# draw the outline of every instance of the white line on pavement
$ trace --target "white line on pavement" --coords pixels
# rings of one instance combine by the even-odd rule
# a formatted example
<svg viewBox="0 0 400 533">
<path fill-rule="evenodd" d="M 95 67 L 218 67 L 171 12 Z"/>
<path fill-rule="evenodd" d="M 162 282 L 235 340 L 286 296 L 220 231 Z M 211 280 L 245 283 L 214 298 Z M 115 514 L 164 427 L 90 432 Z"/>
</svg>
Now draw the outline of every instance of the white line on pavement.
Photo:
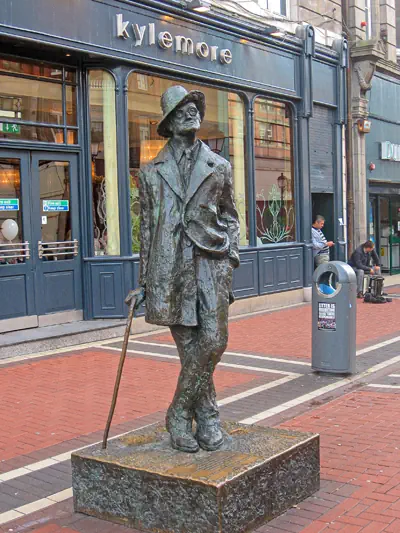
<svg viewBox="0 0 400 533">
<path fill-rule="evenodd" d="M 110 341 L 100 341 L 77 345 L 40 352 L 31 354 L 27 354 L 8 358 L 0 360 L 0 365 L 7 365 L 11 363 L 34 359 L 43 357 L 65 353 L 73 351 L 79 351 L 84 350 L 88 348 L 94 347 L 98 347 Z M 117 338 L 112 340 L 116 341 L 120 340 Z M 12 346 L 10 346 L 10 350 L 12 350 Z"/>
<path fill-rule="evenodd" d="M 87 445 L 52 457 L 38 462 L 27 465 L 0 475 L 0 483 L 8 481 L 31 473 L 54 465 L 70 459 L 72 453 L 73 453 L 87 447 Z M 278 386 L 302 376 L 299 374 L 292 373 L 283 378 L 268 383 L 225 398 L 217 402 L 220 405 L 225 405 L 253 395 Z M 111 438 L 108 440 L 112 440 L 131 432 L 131 430 Z M 135 430 L 142 429 L 148 426 L 143 426 Z M 243 367 L 253 369 L 256 367 Z M 239 365 L 230 365 L 236 367 Z M 101 441 L 97 442 L 92 444 L 97 444 Z M 262 369 L 262 371 L 266 371 L 266 369 Z"/>
<path fill-rule="evenodd" d="M 99 441 L 92 444 L 83 446 L 38 462 L 33 463 L 20 468 L 9 471 L 0 475 L 0 487 L 2 483 L 31 473 L 65 461 L 70 459 L 72 453 L 73 453 L 93 445 L 101 443 L 103 441 Z M 132 432 L 141 430 L 154 424 L 147 424 L 136 429 L 125 432 L 109 438 L 109 441 L 116 439 Z"/>
<path fill-rule="evenodd" d="M 293 380 L 297 378 L 293 376 L 288 376 L 283 378 L 282 378 L 266 384 L 260 386 L 229 397 L 223 399 L 218 401 L 219 406 L 227 405 L 234 402 L 250 396 L 276 387 Z"/>
<path fill-rule="evenodd" d="M 95 341 L 81 344 L 71 345 L 66 347 L 28 354 L 12 357 L 0 360 L 0 366 L 16 362 L 54 355 L 76 351 L 79 351 L 94 347 L 98 347 L 112 343 L 123 341 L 123 337 L 115 337 L 110 339 L 106 339 L 102 341 Z M 155 333 L 154 331 L 131 335 L 131 341 L 137 338 L 146 337 Z M 164 328 L 156 331 L 157 334 L 161 334 L 170 330 Z M 12 344 L 9 350 L 13 349 Z"/>
<path fill-rule="evenodd" d="M 376 388 L 393 389 L 400 389 L 400 385 L 381 384 L 380 384 L 368 384 L 368 387 Z"/>
<path fill-rule="evenodd" d="M 287 363 L 285 364 L 295 365 L 310 366 L 310 362 L 287 360 L 289 359 L 277 358 L 271 357 L 267 355 L 263 356 L 256 355 L 244 353 L 225 351 L 224 355 L 238 356 L 239 357 L 269 361 Z M 161 347 L 171 348 L 176 350 L 176 347 L 174 345 L 142 341 L 132 340 L 130 343 Z"/>
<path fill-rule="evenodd" d="M 287 402 L 281 405 L 261 412 L 248 418 L 241 420 L 240 423 L 247 424 L 253 424 L 261 421 L 294 407 L 332 391 L 360 380 L 380 370 L 397 363 L 400 362 L 400 356 L 396 356 L 396 357 L 374 366 L 360 374 L 349 378 L 342 379 L 335 383 L 326 386 Z"/>
<path fill-rule="evenodd" d="M 238 352 L 224 352 L 224 355 L 228 355 L 246 358 L 253 359 L 268 361 L 285 363 L 291 365 L 307 366 L 310 367 L 310 362 L 298 361 L 272 357 L 268 356 L 260 356 L 249 354 L 242 353 Z"/>
<path fill-rule="evenodd" d="M 360 350 L 358 350 L 356 355 L 359 356 L 369 352 L 377 350 L 377 349 L 385 347 L 389 345 L 400 341 L 400 336 L 398 336 L 393 338 L 374 345 L 365 348 Z"/>
<path fill-rule="evenodd" d="M 260 372 L 276 374 L 281 374 L 289 376 L 293 376 L 298 377 L 299 375 L 295 373 L 284 370 L 271 369 L 263 367 L 250 366 L 231 363 L 221 362 L 218 364 L 218 368 L 222 366 L 241 369 L 250 370 L 256 372 Z M 142 355 L 148 355 L 153 357 L 170 359 L 179 360 L 179 357 L 174 355 L 168 355 L 161 353 L 144 351 L 142 350 L 135 350 L 127 349 L 127 354 L 132 353 Z M 110 350 L 120 352 L 121 350 L 120 348 L 99 346 L 98 349 Z"/>
<path fill-rule="evenodd" d="M 9 522 L 23 517 L 45 508 L 49 507 L 55 504 L 63 501 L 68 499 L 72 497 L 72 487 L 62 491 L 54 494 L 47 497 L 19 507 L 7 512 L 0 514 L 0 525 L 4 524 Z"/>
<path fill-rule="evenodd" d="M 400 378 L 400 374 L 390 374 L 389 377 Z"/>
</svg>

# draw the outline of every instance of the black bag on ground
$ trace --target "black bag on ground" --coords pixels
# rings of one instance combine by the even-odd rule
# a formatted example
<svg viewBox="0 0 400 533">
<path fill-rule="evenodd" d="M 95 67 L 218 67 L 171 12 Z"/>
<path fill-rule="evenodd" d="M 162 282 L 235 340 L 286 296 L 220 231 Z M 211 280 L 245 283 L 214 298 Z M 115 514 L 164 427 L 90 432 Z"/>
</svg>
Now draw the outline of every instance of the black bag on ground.
<svg viewBox="0 0 400 533">
<path fill-rule="evenodd" d="M 364 303 L 386 303 L 393 301 L 389 298 L 385 297 L 383 292 L 384 276 L 374 275 L 370 276 L 368 289 L 364 297 Z"/>
</svg>

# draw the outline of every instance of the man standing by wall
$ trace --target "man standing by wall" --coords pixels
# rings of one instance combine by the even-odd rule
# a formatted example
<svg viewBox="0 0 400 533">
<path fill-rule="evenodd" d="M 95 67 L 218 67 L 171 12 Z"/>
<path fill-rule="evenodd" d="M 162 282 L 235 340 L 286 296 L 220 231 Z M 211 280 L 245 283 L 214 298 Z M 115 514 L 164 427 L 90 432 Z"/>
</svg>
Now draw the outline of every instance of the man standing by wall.
<svg viewBox="0 0 400 533">
<path fill-rule="evenodd" d="M 357 248 L 353 253 L 348 263 L 353 267 L 357 277 L 357 298 L 363 298 L 364 296 L 363 291 L 364 273 L 374 275 L 380 271 L 379 258 L 375 250 L 375 247 L 373 242 L 369 240 Z M 371 264 L 371 259 L 374 265 L 372 268 Z"/>
<path fill-rule="evenodd" d="M 333 241 L 327 241 L 322 231 L 325 223 L 325 218 L 321 215 L 316 215 L 313 222 L 312 227 L 312 238 L 314 261 L 314 267 L 317 268 L 321 264 L 329 262 L 330 258 L 329 253 L 329 248 L 335 245 Z"/>
</svg>

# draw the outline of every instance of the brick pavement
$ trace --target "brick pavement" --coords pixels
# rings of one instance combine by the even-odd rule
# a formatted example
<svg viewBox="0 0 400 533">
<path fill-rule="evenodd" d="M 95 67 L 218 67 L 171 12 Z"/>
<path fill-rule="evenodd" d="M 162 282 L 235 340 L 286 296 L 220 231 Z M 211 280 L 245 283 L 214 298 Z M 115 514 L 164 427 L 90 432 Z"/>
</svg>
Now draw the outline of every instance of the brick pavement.
<svg viewBox="0 0 400 533">
<path fill-rule="evenodd" d="M 400 450 L 398 421 L 400 413 L 400 396 L 397 390 L 370 389 L 365 382 L 365 387 L 334 399 L 303 403 L 297 408 L 302 414 L 292 419 L 288 414 L 282 426 L 321 433 L 322 484 L 320 492 L 258 530 L 257 533 L 305 532 L 310 533 L 340 531 L 346 533 L 400 533 Z M 74 349 L 65 354 L 0 366 L 0 392 L 8 404 L 0 412 L 0 449 L 3 471 L 18 467 L 18 461 L 37 460 L 72 449 L 72 442 L 80 442 L 81 446 L 100 439 L 109 406 L 119 353 L 104 348 Z M 292 382 L 230 404 L 221 410 L 232 418 L 244 416 L 247 408 L 260 411 L 271 405 L 298 396 L 327 383 L 334 383 L 341 378 L 323 378 L 310 374 L 308 366 L 294 367 L 289 359 L 308 362 L 310 348 L 310 307 L 309 305 L 232 320 L 229 350 L 265 356 L 265 361 L 233 357 L 226 359 L 246 367 L 259 365 L 259 369 L 218 367 L 216 378 L 220 398 L 236 394 L 282 378 L 287 370 L 301 373 Z M 114 429 L 126 430 L 162 418 L 173 392 L 179 366 L 178 361 L 131 353 L 127 360 Z M 0 526 L 0 533 L 12 531 L 42 533 L 111 533 L 135 531 L 74 513 L 71 498 Z M 0 518 L 8 501 L 17 501 L 13 508 L 46 496 L 68 487 L 69 461 L 0 484 Z M 358 305 L 358 345 L 362 346 L 400 335 L 399 300 L 383 306 Z M 398 343 L 358 361 L 363 368 L 399 355 Z M 380 373 L 378 384 L 400 384 L 390 373 L 400 374 L 400 362 Z M 140 341 L 165 342 L 169 336 L 155 335 L 142 337 Z M 288 357 L 288 363 L 268 362 L 268 356 Z M 275 374 L 260 371 L 269 366 Z M 146 350 L 163 351 L 150 345 Z"/>
<path fill-rule="evenodd" d="M 374 393 L 363 390 L 349 394 L 281 425 L 283 427 L 299 430 L 317 432 L 321 437 L 321 470 L 322 486 L 319 493 L 263 527 L 259 529 L 259 533 L 277 533 L 298 531 L 304 533 L 313 533 L 339 531 L 346 533 L 378 533 L 382 531 L 389 533 L 400 533 L 400 427 L 398 423 L 400 415 L 400 395 L 396 393 Z"/>
<path fill-rule="evenodd" d="M 311 305 L 302 305 L 296 307 L 275 312 L 265 313 L 248 318 L 239 318 L 232 321 L 230 327 L 228 350 L 293 357 L 311 358 Z M 357 300 L 357 347 L 361 348 L 376 341 L 381 338 L 390 335 L 400 334 L 400 299 L 387 304 L 380 305 L 366 304 L 362 300 Z M 159 342 L 173 342 L 172 337 L 167 333 L 152 337 Z"/>
<path fill-rule="evenodd" d="M 59 357 L 13 365 L 0 369 L 0 428 L 0 455 L 2 462 L 20 455 L 28 455 L 33 451 L 83 435 L 94 432 L 105 427 L 120 354 L 112 351 L 97 351 L 90 349 Z M 162 362 L 139 358 L 127 358 L 114 420 L 114 424 L 138 418 L 167 408 L 172 398 L 180 367 L 178 362 Z M 216 372 L 216 387 L 222 392 L 227 388 L 249 383 L 257 378 L 257 372 L 229 370 L 218 368 Z"/>
</svg>

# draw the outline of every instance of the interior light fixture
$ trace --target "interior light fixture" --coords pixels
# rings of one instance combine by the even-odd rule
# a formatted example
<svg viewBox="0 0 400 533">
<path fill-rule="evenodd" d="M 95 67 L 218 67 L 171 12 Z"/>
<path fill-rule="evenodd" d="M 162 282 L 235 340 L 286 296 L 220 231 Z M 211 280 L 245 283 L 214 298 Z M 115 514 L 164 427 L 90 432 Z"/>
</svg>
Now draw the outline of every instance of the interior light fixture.
<svg viewBox="0 0 400 533">
<path fill-rule="evenodd" d="M 285 37 L 286 33 L 282 31 L 278 30 L 275 31 L 269 34 L 273 37 L 280 38 L 281 38 Z"/>
<path fill-rule="evenodd" d="M 266 26 L 262 31 L 262 32 L 264 35 L 268 35 L 274 37 L 283 37 L 285 34 L 285 32 L 279 29 L 275 26 Z"/>
<path fill-rule="evenodd" d="M 199 13 L 205 13 L 210 11 L 211 9 L 211 0 L 186 0 L 185 5 L 186 8 L 190 10 L 195 11 Z"/>
<path fill-rule="evenodd" d="M 262 33 L 266 35 L 270 35 L 276 32 L 278 32 L 278 28 L 275 26 L 265 26 L 261 31 Z"/>
</svg>

